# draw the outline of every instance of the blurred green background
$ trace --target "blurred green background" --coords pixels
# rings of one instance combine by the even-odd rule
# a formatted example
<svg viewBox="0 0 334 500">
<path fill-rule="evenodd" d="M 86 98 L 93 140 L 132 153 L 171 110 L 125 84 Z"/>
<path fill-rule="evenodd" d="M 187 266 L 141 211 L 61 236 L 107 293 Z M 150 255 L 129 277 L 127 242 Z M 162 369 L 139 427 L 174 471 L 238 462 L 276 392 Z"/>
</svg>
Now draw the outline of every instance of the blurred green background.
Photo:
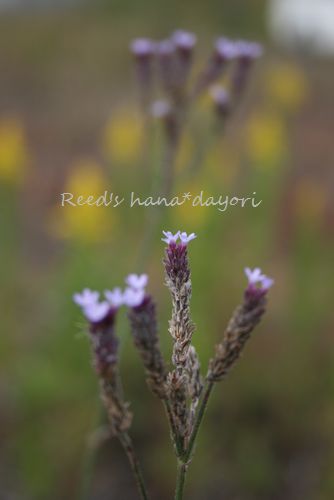
<svg viewBox="0 0 334 500">
<path fill-rule="evenodd" d="M 246 353 L 226 381 L 217 386 L 203 426 L 187 484 L 187 499 L 328 500 L 334 498 L 334 394 L 333 229 L 334 225 L 333 60 L 299 50 L 284 51 L 272 43 L 267 24 L 267 2 L 260 0 L 162 2 L 125 0 L 121 2 L 59 3 L 5 10 L 0 14 L 0 220 L 1 324 L 0 349 L 0 499 L 71 499 L 77 496 L 87 440 L 91 440 L 99 412 L 98 392 L 82 318 L 70 296 L 85 286 L 102 290 L 121 284 L 127 272 L 149 272 L 151 290 L 158 302 L 161 338 L 167 358 L 172 348 L 166 327 L 171 305 L 163 281 L 161 229 L 181 229 L 199 234 L 190 251 L 193 281 L 192 312 L 198 328 L 193 339 L 204 368 L 245 286 L 244 265 L 259 266 L 277 282 L 270 294 L 269 311 L 246 349 Z M 143 142 L 132 60 L 128 51 L 129 41 L 136 36 L 163 38 L 179 27 L 198 33 L 197 65 L 204 64 L 216 35 L 257 39 L 265 43 L 265 56 L 257 65 L 245 97 L 221 138 L 210 141 L 211 105 L 205 97 L 199 105 L 200 117 L 195 124 L 195 137 L 189 129 L 184 135 L 177 160 L 178 174 L 198 153 L 199 144 L 208 144 L 201 171 L 189 182 L 175 184 L 174 192 L 248 195 L 254 191 L 263 202 L 260 208 L 233 208 L 221 214 L 214 209 L 183 207 L 168 210 L 160 222 L 145 268 L 136 268 L 138 249 L 147 224 L 148 209 L 61 208 L 59 193 L 66 191 L 77 193 L 147 191 L 147 177 L 139 160 Z M 132 431 L 154 499 L 172 499 L 175 462 L 162 409 L 145 385 L 143 373 L 123 316 L 120 320 L 123 384 L 135 415 Z M 137 498 L 127 464 L 116 440 L 102 445 L 92 481 L 91 499 Z M 160 164 L 161 136 L 156 123 L 148 169 Z"/>
</svg>

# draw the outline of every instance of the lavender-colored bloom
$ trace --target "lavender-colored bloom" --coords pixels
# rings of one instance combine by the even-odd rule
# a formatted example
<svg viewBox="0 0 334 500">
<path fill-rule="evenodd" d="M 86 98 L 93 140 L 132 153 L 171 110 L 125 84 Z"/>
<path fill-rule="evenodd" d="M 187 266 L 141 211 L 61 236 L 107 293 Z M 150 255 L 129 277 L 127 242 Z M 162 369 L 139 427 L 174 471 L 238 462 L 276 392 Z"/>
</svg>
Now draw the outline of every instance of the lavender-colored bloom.
<svg viewBox="0 0 334 500">
<path fill-rule="evenodd" d="M 168 231 L 163 231 L 163 235 L 166 237 L 161 239 L 168 244 L 172 243 L 176 243 L 180 235 L 180 231 L 177 231 L 174 235 L 172 232 Z"/>
<path fill-rule="evenodd" d="M 135 290 L 139 290 L 144 289 L 147 285 L 148 281 L 148 277 L 147 274 L 143 274 L 139 275 L 135 274 L 129 274 L 126 279 L 125 281 L 127 285 L 131 288 Z"/>
<path fill-rule="evenodd" d="M 130 308 L 134 308 L 139 306 L 143 303 L 145 296 L 145 291 L 144 289 L 140 289 L 126 288 L 124 292 L 124 304 Z"/>
<path fill-rule="evenodd" d="M 192 50 L 196 44 L 197 38 L 195 34 L 185 31 L 181 30 L 177 30 L 172 34 L 171 39 L 174 43 L 178 49 L 188 52 Z"/>
<path fill-rule="evenodd" d="M 226 117 L 229 113 L 231 109 L 231 102 L 229 93 L 222 87 L 220 86 L 214 86 L 210 91 L 210 93 L 214 102 L 217 113 L 223 117 Z"/>
<path fill-rule="evenodd" d="M 216 40 L 215 45 L 215 55 L 217 59 L 223 62 L 231 60 L 235 58 L 238 54 L 236 43 L 233 41 L 224 37 L 221 37 Z"/>
<path fill-rule="evenodd" d="M 259 286 L 261 290 L 269 290 L 270 287 L 274 284 L 274 280 L 270 278 L 263 274 L 262 273 L 260 268 L 256 268 L 252 271 L 249 267 L 245 268 L 245 273 L 248 279 L 249 286 L 253 287 L 254 286 Z"/>
<path fill-rule="evenodd" d="M 143 57 L 148 57 L 154 54 L 155 50 L 155 43 L 151 40 L 147 38 L 137 38 L 132 41 L 130 45 L 130 49 L 132 53 L 136 56 L 140 58 Z"/>
<path fill-rule="evenodd" d="M 103 302 L 98 302 L 88 305 L 83 308 L 83 312 L 86 318 L 92 323 L 96 323 L 104 320 L 107 316 L 110 310 L 110 304 L 106 301 L 101 301 Z"/>
<path fill-rule="evenodd" d="M 113 306 L 117 308 L 123 305 L 124 301 L 123 293 L 119 287 L 115 287 L 112 291 L 108 290 L 105 291 L 104 294 L 108 302 Z"/>
<path fill-rule="evenodd" d="M 248 59 L 253 60 L 251 59 L 256 59 L 262 56 L 263 52 L 263 48 L 262 47 L 259 43 L 255 42 L 251 42 L 243 40 L 239 40 L 235 42 L 236 56 L 239 58 Z"/>
<path fill-rule="evenodd" d="M 182 244 L 185 245 L 186 245 L 191 241 L 197 237 L 198 236 L 194 233 L 192 233 L 188 235 L 187 234 L 186 232 L 180 232 L 180 239 Z"/>
<path fill-rule="evenodd" d="M 90 305 L 93 304 L 97 303 L 97 302 L 99 298 L 99 292 L 90 290 L 89 288 L 85 288 L 81 293 L 76 293 L 73 295 L 73 299 L 76 304 L 82 308 Z"/>
</svg>

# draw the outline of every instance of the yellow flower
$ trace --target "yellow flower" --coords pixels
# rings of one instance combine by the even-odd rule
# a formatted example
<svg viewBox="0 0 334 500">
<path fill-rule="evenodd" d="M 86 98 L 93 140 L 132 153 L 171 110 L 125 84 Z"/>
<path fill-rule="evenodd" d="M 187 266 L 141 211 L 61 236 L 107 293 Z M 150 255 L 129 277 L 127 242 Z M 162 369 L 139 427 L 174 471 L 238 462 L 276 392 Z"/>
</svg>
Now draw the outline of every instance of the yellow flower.
<svg viewBox="0 0 334 500">
<path fill-rule="evenodd" d="M 9 116 L 0 120 L 0 179 L 15 183 L 22 181 L 26 166 L 27 166 L 29 159 L 24 133 L 23 126 L 17 118 Z"/>
<path fill-rule="evenodd" d="M 108 235 L 115 222 L 115 215 L 112 208 L 103 206 L 91 206 L 87 205 L 77 206 L 59 205 L 52 212 L 50 223 L 51 232 L 57 237 L 64 238 L 71 238 L 88 242 L 93 242 L 102 240 Z M 75 163 L 72 167 L 66 184 L 63 190 L 64 192 L 73 194 L 73 201 L 79 196 L 86 198 L 91 195 L 97 197 L 103 194 L 106 190 L 110 192 L 110 186 L 104 176 L 101 168 L 93 159 L 84 159 Z"/>
<path fill-rule="evenodd" d="M 288 110 L 294 111 L 300 107 L 306 99 L 308 91 L 308 84 L 304 73 L 298 66 L 288 63 L 282 63 L 270 68 L 269 69 L 266 76 L 266 81 L 269 97 L 274 99 L 280 107 L 281 105 Z"/>
<path fill-rule="evenodd" d="M 121 108 L 112 114 L 106 126 L 103 136 L 102 148 L 106 157 L 114 162 L 123 164 L 135 162 L 138 158 L 141 152 L 143 137 L 142 124 L 136 112 L 127 108 Z"/>
<path fill-rule="evenodd" d="M 256 113 L 250 118 L 247 129 L 247 146 L 249 157 L 253 161 L 255 166 L 261 168 L 265 168 L 276 165 L 281 161 L 286 151 L 287 145 L 286 147 L 287 140 L 285 127 L 281 118 L 278 114 L 270 113 Z"/>
</svg>

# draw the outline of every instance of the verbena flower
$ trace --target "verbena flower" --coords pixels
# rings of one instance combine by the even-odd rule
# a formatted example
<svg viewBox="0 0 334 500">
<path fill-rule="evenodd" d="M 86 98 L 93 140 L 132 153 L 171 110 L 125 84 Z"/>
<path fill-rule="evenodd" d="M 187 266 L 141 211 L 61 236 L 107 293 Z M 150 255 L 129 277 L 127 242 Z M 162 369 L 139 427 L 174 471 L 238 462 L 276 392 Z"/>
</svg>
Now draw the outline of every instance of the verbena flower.
<svg viewBox="0 0 334 500">
<path fill-rule="evenodd" d="M 192 51 L 192 50 L 196 44 L 197 40 L 197 38 L 195 34 L 185 31 L 181 30 L 177 30 L 172 34 L 171 39 L 173 43 L 174 41 L 175 46 L 183 51 Z"/>
<path fill-rule="evenodd" d="M 145 274 L 138 275 L 136 274 L 129 274 L 126 279 L 125 281 L 128 286 L 136 290 L 144 289 L 147 285 L 148 281 L 148 276 Z"/>
<path fill-rule="evenodd" d="M 93 291 L 87 288 L 85 288 L 82 293 L 76 293 L 73 295 L 73 299 L 76 304 L 80 306 L 87 320 L 93 323 L 99 322 L 105 319 L 109 313 L 110 309 L 110 304 L 106 301 L 99 302 L 99 292 Z"/>
<path fill-rule="evenodd" d="M 76 293 L 73 295 L 73 299 L 75 303 L 81 307 L 90 306 L 88 305 L 94 304 L 98 301 L 99 297 L 99 292 L 90 290 L 89 288 L 85 288 L 81 293 Z"/>
<path fill-rule="evenodd" d="M 180 235 L 180 231 L 177 231 L 174 235 L 172 232 L 168 231 L 162 231 L 165 238 L 160 239 L 168 244 L 172 243 L 176 243 Z"/>
<path fill-rule="evenodd" d="M 138 57 L 145 57 L 153 55 L 155 51 L 156 43 L 151 40 L 147 38 L 137 38 L 132 41 L 130 45 L 130 49 L 133 54 Z"/>
<path fill-rule="evenodd" d="M 186 232 L 180 232 L 180 234 L 179 236 L 182 244 L 186 245 L 191 241 L 197 237 L 195 233 L 192 233 L 188 235 Z"/>
<path fill-rule="evenodd" d="M 134 308 L 139 306 L 143 303 L 145 296 L 145 290 L 143 289 L 134 289 L 129 287 L 125 289 L 124 294 L 124 304 L 130 308 Z"/>
<path fill-rule="evenodd" d="M 110 304 L 111 305 L 117 308 L 123 305 L 124 303 L 124 295 L 122 291 L 119 287 L 117 287 L 112 290 L 113 291 L 107 290 L 104 293 L 105 297 Z"/>
</svg>

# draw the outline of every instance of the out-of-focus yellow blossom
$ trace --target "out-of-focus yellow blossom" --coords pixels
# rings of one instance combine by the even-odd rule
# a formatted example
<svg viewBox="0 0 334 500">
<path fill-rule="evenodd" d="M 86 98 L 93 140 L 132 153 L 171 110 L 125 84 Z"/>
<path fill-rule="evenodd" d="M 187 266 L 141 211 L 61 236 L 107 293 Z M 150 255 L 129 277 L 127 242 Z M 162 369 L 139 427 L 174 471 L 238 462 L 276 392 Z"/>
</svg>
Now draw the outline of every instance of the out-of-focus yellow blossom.
<svg viewBox="0 0 334 500">
<path fill-rule="evenodd" d="M 0 179 L 13 183 L 20 183 L 23 178 L 25 170 L 29 161 L 29 157 L 26 144 L 23 127 L 18 118 L 14 117 L 5 117 L 0 120 Z"/>
<path fill-rule="evenodd" d="M 111 207 L 82 205 L 84 206 L 70 206 L 66 204 L 64 207 L 60 206 L 56 207 L 53 212 L 50 223 L 50 229 L 55 236 L 62 238 L 69 238 L 76 239 L 80 241 L 91 242 L 99 241 L 110 235 L 110 230 L 115 226 L 115 213 Z M 63 192 L 74 194 L 73 201 L 79 196 L 86 198 L 91 195 L 95 197 L 102 195 L 105 191 L 112 192 L 111 188 L 103 174 L 101 167 L 92 159 L 84 159 L 75 163 L 70 170 L 69 176 Z"/>
<path fill-rule="evenodd" d="M 247 129 L 247 150 L 250 158 L 256 167 L 265 169 L 276 165 L 282 160 L 287 148 L 287 133 L 282 119 L 278 114 L 256 113 L 250 118 Z"/>
<path fill-rule="evenodd" d="M 142 123 L 137 113 L 133 110 L 126 108 L 122 108 L 113 112 L 104 130 L 102 147 L 106 157 L 114 162 L 123 164 L 137 162 L 142 149 L 143 134 Z"/>
<path fill-rule="evenodd" d="M 295 194 L 295 198 L 296 214 L 299 220 L 306 223 L 313 222 L 318 223 L 325 213 L 327 200 L 327 193 L 325 187 L 319 183 L 315 182 L 314 179 L 309 178 L 305 178 L 300 180 L 297 186 Z"/>
<path fill-rule="evenodd" d="M 269 97 L 274 99 L 278 105 L 283 107 L 290 111 L 294 111 L 300 107 L 306 99 L 308 92 L 308 85 L 304 72 L 296 65 L 285 63 L 280 63 L 268 69 L 266 76 L 266 81 Z"/>
</svg>

